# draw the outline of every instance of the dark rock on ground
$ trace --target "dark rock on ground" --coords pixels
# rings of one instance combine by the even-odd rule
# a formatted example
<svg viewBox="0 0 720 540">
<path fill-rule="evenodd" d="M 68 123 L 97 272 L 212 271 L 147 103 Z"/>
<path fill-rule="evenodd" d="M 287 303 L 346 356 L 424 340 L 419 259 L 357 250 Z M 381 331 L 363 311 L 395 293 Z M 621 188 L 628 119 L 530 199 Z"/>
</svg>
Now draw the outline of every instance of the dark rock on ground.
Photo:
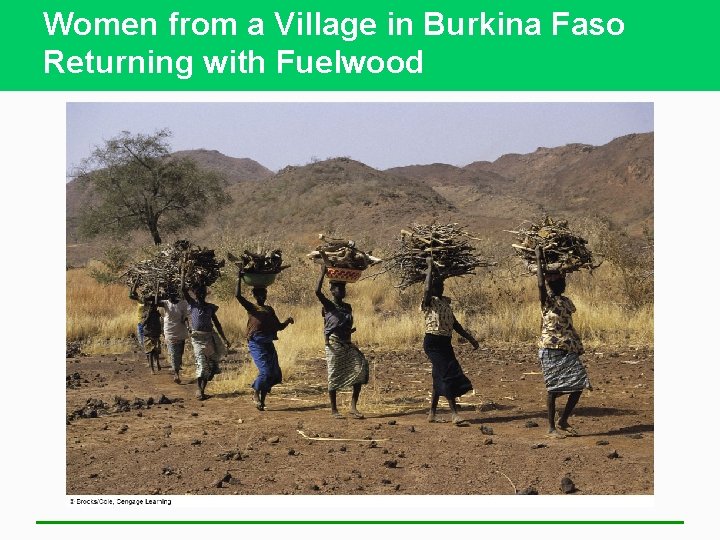
<svg viewBox="0 0 720 540">
<path fill-rule="evenodd" d="M 82 352 L 81 341 L 67 341 L 66 344 L 66 358 L 74 358 L 80 356 L 86 356 Z"/>
<path fill-rule="evenodd" d="M 571 479 L 567 475 L 561 479 L 561 491 L 566 494 L 574 493 L 577 489 L 575 485 Z"/>
<path fill-rule="evenodd" d="M 218 454 L 218 459 L 227 461 L 232 460 L 238 461 L 242 460 L 242 453 L 237 450 L 232 450 L 234 451 L 229 451 Z"/>
<path fill-rule="evenodd" d="M 224 483 L 231 481 L 232 475 L 228 472 L 219 480 L 213 485 L 218 488 L 222 488 Z"/>
</svg>

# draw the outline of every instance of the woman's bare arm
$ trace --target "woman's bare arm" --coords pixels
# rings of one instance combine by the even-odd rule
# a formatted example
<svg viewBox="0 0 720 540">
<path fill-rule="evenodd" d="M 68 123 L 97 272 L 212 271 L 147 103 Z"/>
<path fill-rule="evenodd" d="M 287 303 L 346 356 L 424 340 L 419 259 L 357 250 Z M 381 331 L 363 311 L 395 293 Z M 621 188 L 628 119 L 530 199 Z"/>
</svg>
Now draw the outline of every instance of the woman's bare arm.
<svg viewBox="0 0 720 540">
<path fill-rule="evenodd" d="M 432 281 L 432 276 L 433 262 L 432 257 L 427 257 L 426 261 L 427 263 L 427 267 L 426 276 L 424 284 L 424 290 L 422 302 L 421 306 L 424 310 L 430 305 L 431 299 L 431 292 L 430 292 Z"/>
<path fill-rule="evenodd" d="M 453 318 L 453 328 L 457 333 L 468 341 L 472 346 L 475 350 L 479 347 L 479 343 L 476 338 L 465 329 L 454 316 Z"/>
<path fill-rule="evenodd" d="M 181 273 L 181 290 L 186 301 L 190 304 L 194 302 L 194 299 L 190 296 L 186 283 L 185 279 L 186 279 L 184 267 Z"/>
<path fill-rule="evenodd" d="M 326 310 L 332 310 L 334 306 L 332 302 L 326 297 L 322 291 L 322 289 L 324 278 L 327 272 L 327 268 L 326 265 L 322 265 L 320 275 L 317 282 L 315 292 L 316 296 Z"/>
<path fill-rule="evenodd" d="M 540 301 L 542 306 L 546 305 L 547 296 L 548 296 L 546 287 L 545 282 L 543 270 L 543 263 L 542 248 L 538 245 L 535 249 L 537 269 L 537 282 L 538 284 Z"/>
<path fill-rule="evenodd" d="M 215 313 L 213 313 L 212 318 L 213 323 L 218 333 L 224 341 L 227 347 L 230 348 L 230 343 L 228 339 L 226 337 L 224 333 L 221 325 Z"/>
<path fill-rule="evenodd" d="M 241 288 L 242 278 L 242 270 L 240 270 L 238 274 L 238 278 L 236 286 L 235 295 L 236 298 L 239 302 L 247 311 L 251 311 L 254 307 L 252 303 L 242 296 Z"/>
</svg>

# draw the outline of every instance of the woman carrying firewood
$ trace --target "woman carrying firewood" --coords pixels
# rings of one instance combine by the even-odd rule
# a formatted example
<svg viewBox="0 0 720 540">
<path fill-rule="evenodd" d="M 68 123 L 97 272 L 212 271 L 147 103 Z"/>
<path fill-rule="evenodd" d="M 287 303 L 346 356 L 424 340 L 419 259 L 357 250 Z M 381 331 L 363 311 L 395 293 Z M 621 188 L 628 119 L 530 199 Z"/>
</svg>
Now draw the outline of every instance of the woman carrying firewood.
<svg viewBox="0 0 720 540">
<path fill-rule="evenodd" d="M 184 272 L 181 279 L 181 287 L 185 298 L 190 306 L 191 340 L 196 361 L 197 391 L 197 399 L 206 400 L 205 390 L 208 382 L 212 380 L 214 376 L 220 372 L 219 361 L 226 351 L 225 347 L 230 348 L 230 344 L 225 335 L 216 314 L 219 306 L 206 302 L 207 289 L 205 285 L 198 285 L 193 288 L 194 298 L 190 295 L 185 283 Z"/>
<path fill-rule="evenodd" d="M 185 346 L 185 342 L 188 336 L 189 305 L 187 301 L 180 298 L 177 288 L 175 285 L 168 288 L 168 299 L 159 301 L 159 307 L 163 309 L 164 314 L 163 319 L 163 329 L 168 355 L 171 361 L 172 367 L 174 374 L 173 382 L 180 384 L 180 373 L 182 366 L 182 359 Z"/>
<path fill-rule="evenodd" d="M 577 431 L 569 425 L 568 420 L 579 400 L 582 392 L 586 388 L 591 388 L 586 370 L 580 359 L 584 351 L 581 339 L 573 327 L 572 316 L 576 309 L 571 300 L 563 295 L 566 287 L 565 275 L 561 273 L 544 273 L 542 261 L 542 247 L 536 246 L 537 276 L 542 314 L 542 327 L 539 342 L 539 357 L 547 390 L 547 409 L 549 429 L 548 436 L 554 438 L 563 438 L 567 436 L 577 436 Z M 556 425 L 555 418 L 557 396 L 568 393 L 568 399 L 565 408 Z"/>
<path fill-rule="evenodd" d="M 433 257 L 427 257 L 428 265 L 421 308 L 425 315 L 425 335 L 423 344 L 424 350 L 431 362 L 433 383 L 430 411 L 428 417 L 428 422 L 436 422 L 437 407 L 440 396 L 445 396 L 451 411 L 453 424 L 460 425 L 463 421 L 459 414 L 455 399 L 472 390 L 472 383 L 465 375 L 455 355 L 451 340 L 453 330 L 466 339 L 476 350 L 480 344 L 455 318 L 450 305 L 450 298 L 443 296 L 445 282 L 433 272 Z"/>
<path fill-rule="evenodd" d="M 353 321 L 352 306 L 344 301 L 346 293 L 346 283 L 339 281 L 330 281 L 330 292 L 332 296 L 331 301 L 322 293 L 322 286 L 327 270 L 327 265 L 322 265 L 321 272 L 316 287 L 315 293 L 322 306 L 322 313 L 324 320 L 324 329 L 325 347 L 328 375 L 328 389 L 332 416 L 336 418 L 342 418 L 337 407 L 337 390 L 341 388 L 352 387 L 352 394 L 350 412 L 350 416 L 357 419 L 363 419 L 364 415 L 358 411 L 357 405 L 362 385 L 368 383 L 369 377 L 369 365 L 364 355 L 351 340 L 351 334 L 355 332 Z"/>
<path fill-rule="evenodd" d="M 273 308 L 265 304 L 268 290 L 264 287 L 254 287 L 251 292 L 257 303 L 253 304 L 242 296 L 241 287 L 243 272 L 242 268 L 239 273 L 235 296 L 248 313 L 247 335 L 249 351 L 259 372 L 252 385 L 254 391 L 253 400 L 257 409 L 261 411 L 265 410 L 265 399 L 273 386 L 282 382 L 282 372 L 279 364 L 278 355 L 273 342 L 278 339 L 277 333 L 283 330 L 289 325 L 294 323 L 294 318 L 288 317 L 283 323 L 279 320 Z"/>
<path fill-rule="evenodd" d="M 142 327 L 144 347 L 145 352 L 152 372 L 160 372 L 160 364 L 159 360 L 161 351 L 160 340 L 162 330 L 160 314 L 158 310 L 157 298 L 152 296 L 147 296 L 144 300 Z"/>
</svg>

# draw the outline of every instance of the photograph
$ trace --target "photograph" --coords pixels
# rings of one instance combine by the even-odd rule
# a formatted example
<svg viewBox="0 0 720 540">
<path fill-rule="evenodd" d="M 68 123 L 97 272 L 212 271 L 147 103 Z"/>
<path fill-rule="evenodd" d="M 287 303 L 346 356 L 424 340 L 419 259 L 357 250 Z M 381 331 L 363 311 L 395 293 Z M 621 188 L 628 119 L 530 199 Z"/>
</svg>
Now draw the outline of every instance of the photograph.
<svg viewBox="0 0 720 540">
<path fill-rule="evenodd" d="M 462 102 L 125 102 L 68 100 L 66 104 L 66 327 L 65 496 L 153 496 L 153 500 L 186 495 L 386 495 L 554 495 L 655 495 L 654 267 L 655 109 L 649 101 Z"/>
</svg>

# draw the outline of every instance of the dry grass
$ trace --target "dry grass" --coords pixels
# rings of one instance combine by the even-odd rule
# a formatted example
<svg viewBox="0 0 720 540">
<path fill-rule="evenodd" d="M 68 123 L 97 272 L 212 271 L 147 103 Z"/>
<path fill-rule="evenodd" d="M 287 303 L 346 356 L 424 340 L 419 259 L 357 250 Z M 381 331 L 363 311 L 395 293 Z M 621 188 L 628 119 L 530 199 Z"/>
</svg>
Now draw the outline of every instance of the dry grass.
<svg viewBox="0 0 720 540">
<path fill-rule="evenodd" d="M 457 317 L 482 343 L 534 343 L 539 329 L 539 308 L 534 277 L 514 278 L 508 271 L 496 270 L 466 279 L 449 280 L 445 291 L 453 300 Z M 135 347 L 136 304 L 127 298 L 127 290 L 119 285 L 101 286 L 90 277 L 87 269 L 72 269 L 67 272 L 67 340 L 80 342 L 84 354 L 115 354 L 132 351 Z M 653 306 L 650 302 L 632 310 L 624 304 L 617 271 L 607 263 L 592 276 L 575 274 L 568 278 L 568 294 L 578 308 L 574 322 L 586 345 L 592 347 L 635 345 L 653 345 Z M 360 347 L 372 347 L 376 350 L 419 348 L 422 337 L 423 319 L 418 307 L 421 292 L 419 287 L 400 293 L 386 274 L 374 279 L 366 279 L 348 287 L 348 301 L 353 304 L 357 328 L 355 338 Z M 318 267 L 299 264 L 281 276 L 270 290 L 269 301 L 281 319 L 291 315 L 296 322 L 281 333 L 277 346 L 285 379 L 291 382 L 301 370 L 303 358 L 323 356 L 322 322 L 319 304 L 312 294 Z M 247 315 L 234 298 L 217 298 L 232 290 L 230 275 L 223 283 L 219 283 L 209 300 L 219 305 L 218 316 L 230 341 L 236 345 L 239 368 L 220 375 L 215 384 L 219 392 L 245 392 L 257 373 L 244 344 Z"/>
</svg>

